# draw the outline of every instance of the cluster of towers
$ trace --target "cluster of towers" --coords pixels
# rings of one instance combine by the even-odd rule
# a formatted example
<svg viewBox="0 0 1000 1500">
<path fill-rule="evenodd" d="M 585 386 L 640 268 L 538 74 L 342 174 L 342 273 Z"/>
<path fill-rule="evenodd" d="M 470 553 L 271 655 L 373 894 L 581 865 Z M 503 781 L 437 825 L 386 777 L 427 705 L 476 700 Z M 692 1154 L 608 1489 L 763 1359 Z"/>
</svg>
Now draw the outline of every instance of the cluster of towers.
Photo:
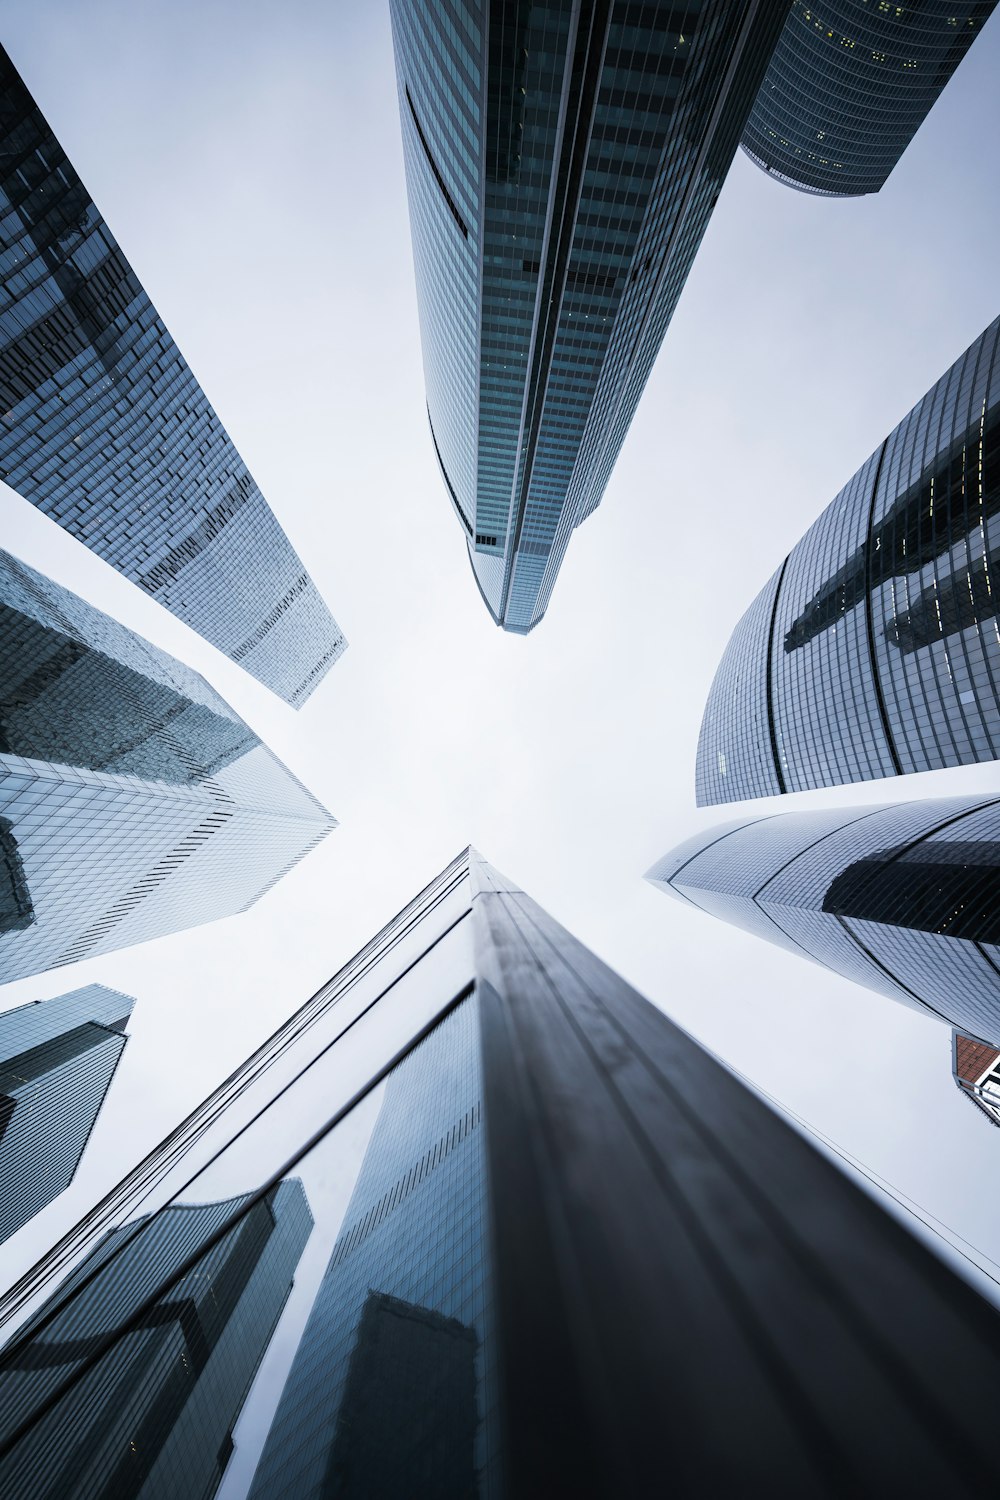
<svg viewBox="0 0 1000 1500">
<path fill-rule="evenodd" d="M 1000 1373 L 996 1313 L 971 1286 L 727 1070 L 469 848 L 291 1018 L 16 1280 L 0 1280 L 0 1500 L 135 1497 L 512 1497 L 773 1492 L 781 1495 L 974 1494 L 992 1463 L 991 1420 Z M 574 529 L 597 508 L 737 150 L 786 187 L 831 198 L 878 192 L 993 10 L 993 0 L 965 5 L 767 0 L 390 0 L 430 433 L 483 603 L 502 629 L 527 635 L 544 617 Z M 13 63 L 0 51 L 0 478 L 296 709 L 311 696 L 346 646 L 343 635 Z M 958 359 L 829 504 L 737 622 L 705 708 L 696 769 L 698 805 L 724 804 L 998 759 L 1000 749 L 1000 319 Z M 330 832 L 335 821 L 202 676 L 12 555 L 0 551 L 0 982 L 24 978 L 247 909 Z M 1000 794 L 776 814 L 769 805 L 708 829 L 657 862 L 651 883 L 950 1025 L 955 1082 L 987 1119 L 1000 1125 Z M 95 984 L 0 1013 L 0 1251 L 69 1187 L 126 1047 L 133 999 Z"/>
</svg>

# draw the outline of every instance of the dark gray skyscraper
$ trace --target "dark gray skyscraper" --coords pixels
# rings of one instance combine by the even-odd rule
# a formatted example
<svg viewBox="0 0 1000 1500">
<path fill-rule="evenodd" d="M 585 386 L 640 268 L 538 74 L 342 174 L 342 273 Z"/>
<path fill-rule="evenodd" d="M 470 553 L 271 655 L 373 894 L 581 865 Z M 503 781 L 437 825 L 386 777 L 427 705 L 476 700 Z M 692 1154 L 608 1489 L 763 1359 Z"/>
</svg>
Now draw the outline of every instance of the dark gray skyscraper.
<svg viewBox="0 0 1000 1500">
<path fill-rule="evenodd" d="M 964 353 L 868 459 L 795 547 L 738 623 L 711 687 L 698 746 L 696 783 L 699 806 L 996 759 L 1000 750 L 1000 318 Z"/>
<path fill-rule="evenodd" d="M 334 821 L 202 677 L 60 586 L 0 551 L 0 981 L 10 980 L 246 909 L 334 826 Z"/>
<path fill-rule="evenodd" d="M 952 0 L 917 0 L 902 6 L 874 0 L 824 0 L 818 10 L 803 0 L 794 0 L 741 142 L 750 158 L 777 179 L 803 191 L 842 196 L 865 194 L 879 191 L 995 7 L 996 0 L 981 0 L 955 5 Z"/>
<path fill-rule="evenodd" d="M 35 1429 L 35 1441 L 48 1450 L 48 1462 L 27 1472 L 12 1456 L 0 1461 L 0 1495 L 6 1500 L 96 1500 L 97 1496 L 151 1500 L 209 1500 L 217 1488 L 233 1450 L 232 1430 L 292 1286 L 294 1274 L 313 1224 L 302 1185 L 291 1177 L 262 1198 L 193 1205 L 173 1204 L 154 1217 L 121 1226 L 106 1237 L 28 1324 L 38 1332 L 24 1357 L 11 1356 L 0 1373 L 2 1428 L 8 1434 L 23 1416 L 53 1401 Z"/>
<path fill-rule="evenodd" d="M 344 649 L 345 639 L 123 253 L 6 53 L 0 48 L 0 245 L 4 258 L 0 289 L 0 478 L 295 707 L 303 703 Z"/>
<path fill-rule="evenodd" d="M 124 1030 L 134 1002 L 131 998 L 95 984 L 45 1001 L 28 1004 L 0 1014 L 0 1243 L 6 1239 L 70 1184 L 127 1041 Z"/>
<path fill-rule="evenodd" d="M 544 6 L 497 0 L 456 0 L 444 6 L 393 0 L 391 6 L 430 426 L 442 474 L 464 533 L 476 579 L 490 614 L 505 629 L 525 634 L 543 617 L 573 529 L 597 507 L 700 242 L 788 9 L 783 0 L 706 0 L 699 4 L 558 1 Z"/>
<path fill-rule="evenodd" d="M 139 1412 L 138 1462 L 156 1430 L 175 1421 L 186 1358 L 207 1360 L 194 1390 L 213 1414 L 234 1404 L 210 1397 L 215 1383 L 242 1392 L 257 1351 L 272 1341 L 243 1408 L 219 1500 L 448 1500 L 711 1495 L 848 1496 L 978 1495 L 991 1457 L 1000 1350 L 998 1314 L 756 1096 L 473 852 L 465 852 L 419 895 L 173 1135 L 162 1156 L 143 1164 L 0 1305 L 10 1319 L 44 1288 L 49 1301 L 0 1352 L 0 1475 L 16 1475 L 22 1494 L 71 1500 L 206 1495 L 182 1467 L 193 1451 L 205 1474 L 227 1429 L 190 1424 L 157 1459 L 161 1488 L 138 1487 L 114 1391 Z M 128 1221 L 135 1197 L 154 1201 L 129 1261 L 112 1233 L 103 1242 L 105 1284 L 122 1291 L 106 1348 L 89 1350 L 87 1261 L 55 1292 L 51 1281 L 102 1229 Z M 292 1181 L 316 1219 L 280 1323 L 273 1325 L 290 1269 L 282 1258 L 270 1299 L 255 1246 Z M 235 1317 L 252 1358 L 213 1338 L 233 1297 L 219 1262 L 254 1271 L 261 1307 L 242 1297 Z M 178 1254 L 149 1255 L 187 1213 L 199 1228 Z M 144 1358 L 155 1340 L 165 1359 Z"/>
<path fill-rule="evenodd" d="M 1000 801 L 967 797 L 913 801 L 886 806 L 758 816 L 711 828 L 676 848 L 648 872 L 648 880 L 697 906 L 874 989 L 933 1014 L 970 1035 L 1000 1045 Z"/>
</svg>

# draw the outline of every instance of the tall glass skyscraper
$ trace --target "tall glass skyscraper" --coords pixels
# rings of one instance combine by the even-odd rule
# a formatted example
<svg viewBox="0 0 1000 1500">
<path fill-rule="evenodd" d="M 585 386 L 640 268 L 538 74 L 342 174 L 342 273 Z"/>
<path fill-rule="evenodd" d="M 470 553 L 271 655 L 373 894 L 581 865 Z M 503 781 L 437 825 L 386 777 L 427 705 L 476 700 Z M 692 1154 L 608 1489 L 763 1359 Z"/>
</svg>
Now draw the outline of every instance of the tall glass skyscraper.
<svg viewBox="0 0 1000 1500">
<path fill-rule="evenodd" d="M 127 1041 L 124 1031 L 134 1000 L 100 985 L 91 985 L 43 1002 L 34 1002 L 0 1014 L 0 1243 L 9 1237 L 70 1184 Z"/>
<path fill-rule="evenodd" d="M 46 1409 L 33 1428 L 35 1444 L 46 1451 L 48 1461 L 24 1466 L 15 1453 L 0 1461 L 0 1496 L 52 1500 L 104 1496 L 210 1500 L 233 1451 L 232 1430 L 292 1287 L 295 1271 L 313 1224 L 302 1185 L 291 1177 L 262 1199 L 167 1207 L 157 1217 L 128 1224 L 110 1232 L 27 1326 L 35 1335 L 25 1351 L 9 1356 L 0 1377 L 0 1430 L 9 1435 L 25 1416 Z"/>
<path fill-rule="evenodd" d="M 598 504 L 699 245 L 787 12 L 784 0 L 704 0 L 696 6 L 611 0 L 584 6 L 565 0 L 540 6 L 500 0 L 391 0 L 396 61 L 430 426 L 442 474 L 465 537 L 477 584 L 496 623 L 521 634 L 541 621 L 573 530 Z"/>
<path fill-rule="evenodd" d="M 676 848 L 646 874 L 651 883 L 772 942 L 806 956 L 866 986 L 935 1015 L 973 1037 L 1000 1045 L 1000 800 L 965 797 L 911 801 L 887 806 L 759 816 L 711 828 Z"/>
<path fill-rule="evenodd" d="M 72 1500 L 215 1494 L 215 1456 L 227 1453 L 218 1500 L 389 1500 L 676 1495 L 978 1494 L 990 1455 L 1000 1352 L 998 1313 L 758 1098 L 471 850 L 458 857 L 175 1133 L 162 1153 L 134 1173 L 0 1303 L 9 1336 L 0 1354 L 0 1476 L 22 1486 L 0 1492 Z M 268 1270 L 252 1252 L 292 1184 L 314 1222 L 280 1318 L 294 1251 Z M 251 1353 L 216 1334 L 252 1266 L 261 1306 L 241 1298 L 232 1317 Z M 228 1446 L 218 1389 L 242 1393 L 255 1360 L 261 1361 Z M 179 1421 L 180 1394 L 192 1381 L 206 1419 Z"/>
<path fill-rule="evenodd" d="M 793 549 L 739 622 L 718 668 L 704 714 L 697 754 L 696 785 L 699 806 L 996 759 L 1000 752 L 1000 366 L 1000 319 L 991 324 L 881 444 Z"/>
<path fill-rule="evenodd" d="M 0 478 L 293 706 L 302 705 L 347 644 L 336 623 L 101 215 L 6 53 L 0 53 Z"/>
<path fill-rule="evenodd" d="M 917 0 L 904 6 L 871 0 L 824 0 L 819 10 L 801 0 L 794 0 L 741 142 L 746 153 L 763 169 L 791 187 L 813 193 L 848 196 L 879 191 L 995 7 L 996 0 L 976 0 L 955 6 L 951 0 Z"/>
<path fill-rule="evenodd" d="M 202 677 L 52 581 L 0 551 L 0 982 L 13 979 L 246 909 L 335 826 L 335 822 Z"/>
</svg>

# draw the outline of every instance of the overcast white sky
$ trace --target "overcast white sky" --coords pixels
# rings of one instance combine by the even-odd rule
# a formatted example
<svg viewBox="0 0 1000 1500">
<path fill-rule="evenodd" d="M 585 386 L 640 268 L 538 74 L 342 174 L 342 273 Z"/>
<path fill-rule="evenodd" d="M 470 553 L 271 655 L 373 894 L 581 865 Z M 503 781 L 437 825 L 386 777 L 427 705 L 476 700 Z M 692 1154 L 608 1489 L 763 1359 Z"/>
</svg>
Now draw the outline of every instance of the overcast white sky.
<svg viewBox="0 0 1000 1500">
<path fill-rule="evenodd" d="M 954 1090 L 947 1028 L 658 894 L 640 877 L 673 844 L 734 811 L 696 812 L 693 796 L 694 745 L 710 681 L 735 622 L 784 554 L 888 431 L 996 314 L 1000 16 L 994 17 L 880 196 L 836 203 L 783 189 L 737 158 L 600 510 L 575 536 L 547 618 L 526 640 L 496 630 L 477 594 L 427 430 L 388 18 L 381 0 L 43 0 L 0 7 L 5 44 L 347 634 L 351 648 L 297 715 L 10 491 L 0 487 L 2 545 L 204 672 L 343 825 L 248 914 L 0 988 L 0 1009 L 97 980 L 135 995 L 131 1037 L 77 1186 L 21 1236 L 25 1255 L 128 1167 L 469 841 L 703 1042 L 988 1254 L 1000 1260 L 1000 1216 L 993 1191 L 1000 1137 Z M 783 799 L 781 809 L 1000 789 L 993 765 Z"/>
</svg>

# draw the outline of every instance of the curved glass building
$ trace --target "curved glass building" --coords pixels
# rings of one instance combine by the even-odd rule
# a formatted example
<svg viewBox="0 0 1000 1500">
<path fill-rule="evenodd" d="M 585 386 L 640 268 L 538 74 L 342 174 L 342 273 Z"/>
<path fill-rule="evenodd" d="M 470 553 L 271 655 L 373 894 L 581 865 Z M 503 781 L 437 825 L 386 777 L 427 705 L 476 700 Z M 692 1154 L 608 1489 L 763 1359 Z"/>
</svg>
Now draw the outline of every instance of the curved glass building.
<svg viewBox="0 0 1000 1500">
<path fill-rule="evenodd" d="M 0 50 L 0 478 L 294 707 L 301 706 L 345 648 L 347 642 L 65 152 L 5 52 Z"/>
<path fill-rule="evenodd" d="M 826 195 L 855 196 L 879 191 L 992 12 L 997 0 L 977 0 L 956 6 L 949 0 L 922 0 L 902 6 L 869 0 L 823 0 L 819 8 L 794 0 L 743 135 L 742 147 L 756 164 L 783 183 L 800 190 Z"/>
<path fill-rule="evenodd" d="M 998 319 L 983 333 L 872 454 L 787 557 L 737 625 L 712 683 L 697 751 L 696 788 L 700 806 L 996 759 L 1000 750 L 1000 326 Z"/>
<path fill-rule="evenodd" d="M 965 798 L 917 800 L 889 806 L 792 813 L 752 818 L 715 827 L 680 845 L 646 873 L 649 882 L 723 919 L 822 964 L 852 980 L 935 1015 L 974 1038 L 1000 1046 L 1000 799 Z"/>
<path fill-rule="evenodd" d="M 696 6 L 607 0 L 585 7 L 568 0 L 541 6 L 499 0 L 392 0 L 391 7 L 429 418 L 436 453 L 484 601 L 497 624 L 517 633 L 527 633 L 544 614 L 573 529 L 597 507 L 725 177 L 788 7 L 779 0 L 709 0 Z"/>
<path fill-rule="evenodd" d="M 54 582 L 0 551 L 0 983 L 244 910 L 335 827 L 335 821 L 200 675 Z"/>
</svg>

